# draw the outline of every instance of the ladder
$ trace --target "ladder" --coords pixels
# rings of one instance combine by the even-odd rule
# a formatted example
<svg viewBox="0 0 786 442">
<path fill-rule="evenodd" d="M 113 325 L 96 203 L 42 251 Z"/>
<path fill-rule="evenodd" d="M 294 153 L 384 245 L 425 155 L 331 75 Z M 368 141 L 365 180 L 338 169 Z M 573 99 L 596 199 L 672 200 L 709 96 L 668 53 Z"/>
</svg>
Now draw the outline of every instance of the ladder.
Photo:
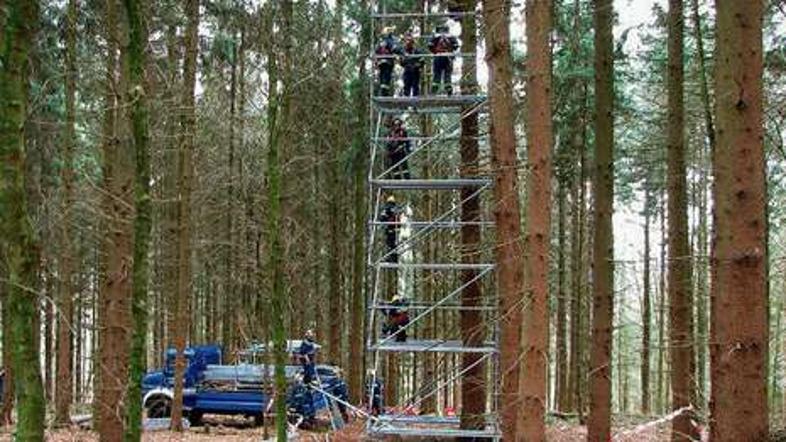
<svg viewBox="0 0 786 442">
<path fill-rule="evenodd" d="M 392 435 L 432 438 L 467 438 L 501 440 L 498 413 L 499 341 L 498 312 L 492 247 L 478 246 L 480 252 L 469 260 L 461 250 L 461 229 L 471 227 L 480 232 L 481 243 L 493 244 L 494 223 L 488 213 L 492 181 L 482 170 L 461 175 L 459 151 L 462 119 L 477 115 L 479 128 L 486 123 L 486 95 L 454 88 L 454 95 L 430 94 L 430 88 L 422 87 L 420 96 L 378 95 L 376 72 L 370 78 L 370 163 L 368 176 L 369 200 L 367 239 L 366 367 L 370 372 L 367 378 L 366 401 L 369 407 L 374 399 L 376 382 L 396 386 L 397 395 L 384 394 L 381 414 L 367 421 L 366 431 L 371 438 Z M 445 13 L 432 11 L 427 4 L 422 11 L 402 10 L 393 6 L 402 2 L 391 0 L 371 0 L 370 18 L 372 30 L 369 45 L 372 64 L 393 56 L 375 54 L 375 48 L 382 29 L 392 26 L 399 35 L 412 30 L 419 47 L 426 49 L 425 39 L 434 31 L 435 25 L 449 23 L 455 37 L 462 18 L 475 15 L 475 11 Z M 472 425 L 461 425 L 460 409 L 461 383 L 470 371 L 480 372 L 485 386 L 484 413 L 472 417 Z M 405 310 L 410 318 L 406 325 L 383 332 L 392 309 Z M 485 218 L 462 220 L 460 211 L 469 200 L 479 201 Z M 475 337 L 470 339 L 458 324 L 469 311 L 479 319 Z M 406 119 L 407 137 L 392 137 L 387 128 L 393 118 Z M 390 160 L 390 142 L 408 141 L 412 148 L 405 156 Z M 397 220 L 383 219 L 385 203 L 393 195 L 400 216 Z M 462 295 L 469 286 L 481 286 L 482 298 L 469 303 L 463 302 Z M 428 79 L 434 54 L 422 53 L 421 85 Z M 462 48 L 453 54 L 458 64 L 469 57 L 475 58 L 474 48 Z M 489 151 L 483 130 L 478 130 L 477 138 L 481 150 Z M 394 172 L 404 164 L 409 173 L 404 177 Z M 396 379 L 385 378 L 385 370 L 396 372 Z M 461 69 L 454 69 L 451 82 L 455 84 Z M 395 244 L 389 241 L 395 231 Z M 407 339 L 397 339 L 406 332 Z"/>
</svg>

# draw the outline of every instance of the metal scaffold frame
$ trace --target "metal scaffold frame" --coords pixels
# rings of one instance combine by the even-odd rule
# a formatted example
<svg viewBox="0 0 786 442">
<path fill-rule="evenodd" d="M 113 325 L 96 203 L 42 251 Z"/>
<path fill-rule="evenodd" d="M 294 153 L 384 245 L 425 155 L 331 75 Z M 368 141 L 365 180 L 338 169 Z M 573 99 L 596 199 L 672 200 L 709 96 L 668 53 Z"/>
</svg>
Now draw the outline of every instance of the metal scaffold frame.
<svg viewBox="0 0 786 442">
<path fill-rule="evenodd" d="M 458 218 L 463 203 L 489 195 L 493 181 L 484 175 L 413 178 L 394 177 L 394 170 L 412 158 L 428 154 L 427 162 L 455 163 L 462 120 L 472 114 L 482 115 L 488 107 L 485 95 L 424 95 L 413 97 L 375 96 L 375 75 L 370 75 L 369 118 L 372 123 L 369 135 L 370 160 L 368 175 L 369 197 L 369 215 L 367 235 L 367 277 L 366 367 L 372 369 L 371 384 L 375 386 L 382 366 L 395 354 L 402 355 L 399 363 L 412 357 L 411 370 L 416 371 L 414 354 L 454 361 L 449 368 L 447 362 L 425 388 L 418 389 L 400 403 L 386 403 L 387 411 L 368 420 L 367 431 L 372 436 L 394 435 L 433 438 L 465 437 L 501 440 L 498 416 L 499 339 L 498 325 L 498 305 L 493 282 L 494 262 L 462 262 L 460 257 L 440 262 L 424 262 L 425 254 L 414 253 L 432 235 L 469 226 L 479 227 L 482 236 L 493 233 L 494 223 L 486 219 L 463 221 Z M 405 409 L 413 409 L 446 389 L 459 383 L 464 375 L 480 364 L 487 366 L 487 405 L 479 428 L 461 429 L 459 417 L 439 414 L 416 415 L 406 414 Z M 391 272 L 394 285 L 398 284 L 400 272 L 448 275 L 455 280 L 458 272 L 472 271 L 472 277 L 453 286 L 447 285 L 429 301 L 418 298 L 417 284 L 413 283 L 413 299 L 405 308 L 413 314 L 408 323 L 385 337 L 381 330 L 385 314 L 395 306 L 383 296 L 382 279 Z M 452 206 L 428 219 L 400 221 L 384 221 L 380 216 L 385 197 L 394 193 L 410 195 L 414 204 L 429 192 L 453 193 Z M 401 137 L 416 146 L 395 164 L 383 160 L 390 138 L 383 128 L 391 116 L 404 113 L 421 118 L 440 118 L 450 123 L 432 134 L 426 133 Z M 427 338 L 411 338 L 399 343 L 398 334 L 410 331 L 439 314 L 459 314 L 464 311 L 473 311 L 484 320 L 479 329 L 483 339 L 471 346 L 463 342 L 460 330 L 436 330 Z M 409 20 L 424 24 L 432 20 L 458 19 L 477 14 L 473 12 L 388 11 L 384 0 L 371 0 L 369 58 L 371 63 L 394 56 L 381 56 L 374 53 L 378 30 L 390 21 Z M 461 293 L 472 284 L 485 284 L 487 294 L 477 305 L 462 305 Z M 382 241 L 380 233 L 391 226 L 410 229 L 411 234 L 391 248 Z M 457 364 L 455 359 L 467 354 L 477 355 L 469 365 Z M 397 260 L 390 257 L 408 252 L 424 259 Z M 466 52 L 455 52 L 454 57 L 475 57 L 474 48 L 466 48 Z M 368 406 L 374 401 L 374 387 L 365 392 Z M 434 59 L 434 54 L 420 54 L 426 60 Z M 485 139 L 485 133 L 478 131 L 477 140 Z M 458 241 L 459 235 L 451 235 L 452 241 Z M 422 31 L 418 39 L 426 38 Z M 450 165 L 457 172 L 459 166 Z"/>
</svg>

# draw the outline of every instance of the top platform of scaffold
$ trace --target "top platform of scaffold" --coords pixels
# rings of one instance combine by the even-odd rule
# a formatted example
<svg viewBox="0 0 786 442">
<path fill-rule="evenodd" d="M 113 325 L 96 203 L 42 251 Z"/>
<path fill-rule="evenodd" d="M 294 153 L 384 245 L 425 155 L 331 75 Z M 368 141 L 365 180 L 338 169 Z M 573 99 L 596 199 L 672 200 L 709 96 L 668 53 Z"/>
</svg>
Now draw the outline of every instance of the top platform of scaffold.
<svg viewBox="0 0 786 442">
<path fill-rule="evenodd" d="M 416 19 L 423 18 L 421 19 L 433 18 L 437 19 L 452 18 L 460 18 L 477 15 L 476 11 L 467 11 L 463 12 L 432 12 L 428 13 L 422 12 L 409 12 L 403 13 L 399 12 L 383 13 L 375 13 L 371 14 L 372 18 L 377 20 L 396 19 Z"/>
<path fill-rule="evenodd" d="M 444 113 L 455 112 L 481 105 L 486 102 L 486 95 L 424 95 L 415 97 L 395 97 L 377 96 L 373 97 L 373 102 L 378 111 L 383 112 L 395 112 L 408 111 L 420 113 Z"/>
<path fill-rule="evenodd" d="M 378 188 L 388 190 L 460 190 L 463 188 L 477 188 L 490 186 L 492 182 L 490 179 L 482 178 L 477 178 L 473 179 L 467 178 L 456 178 L 452 179 L 376 179 L 371 181 L 371 184 Z"/>
</svg>

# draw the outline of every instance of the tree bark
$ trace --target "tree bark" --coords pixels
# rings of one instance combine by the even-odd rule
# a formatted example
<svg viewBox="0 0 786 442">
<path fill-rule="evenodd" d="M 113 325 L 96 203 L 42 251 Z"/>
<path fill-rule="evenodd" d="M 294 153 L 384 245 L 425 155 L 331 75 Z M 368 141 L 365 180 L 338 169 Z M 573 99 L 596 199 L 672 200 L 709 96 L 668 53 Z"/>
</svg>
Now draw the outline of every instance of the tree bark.
<svg viewBox="0 0 786 442">
<path fill-rule="evenodd" d="M 518 394 L 519 374 L 520 330 L 522 317 L 521 306 L 523 295 L 523 250 L 521 238 L 521 220 L 518 185 L 518 164 L 514 126 L 514 116 L 512 88 L 512 64 L 510 47 L 509 24 L 510 5 L 505 0 L 488 0 L 482 3 L 486 28 L 487 61 L 489 66 L 491 163 L 494 181 L 494 217 L 496 225 L 496 245 L 495 250 L 497 283 L 500 303 L 498 312 L 501 316 L 500 333 L 500 354 L 501 390 L 499 399 L 502 435 L 503 439 L 511 441 L 515 440 L 517 416 L 521 402 Z"/>
<path fill-rule="evenodd" d="M 527 142 L 529 175 L 528 179 L 527 222 L 525 271 L 526 291 L 524 313 L 523 364 L 519 388 L 523 408 L 519 414 L 517 441 L 545 441 L 545 414 L 547 403 L 547 386 L 549 327 L 549 263 L 551 220 L 551 154 L 553 143 L 551 101 L 551 54 L 550 41 L 552 8 L 550 0 L 528 0 L 526 6 L 527 70 Z"/>
<path fill-rule="evenodd" d="M 67 6 L 65 34 L 65 122 L 62 152 L 61 182 L 63 187 L 61 233 L 59 309 L 57 317 L 56 389 L 55 400 L 55 425 L 61 426 L 70 425 L 70 407 L 72 400 L 72 353 L 73 289 L 72 222 L 71 214 L 73 205 L 73 153 L 76 141 L 75 125 L 76 51 L 76 33 L 77 9 L 76 0 L 69 0 Z"/>
<path fill-rule="evenodd" d="M 669 343 L 672 369 L 670 373 L 672 396 L 672 409 L 676 410 L 695 404 L 695 365 L 693 337 L 693 309 L 687 202 L 686 159 L 684 138 L 683 61 L 683 43 L 684 25 L 682 0 L 670 0 L 668 15 L 668 116 L 667 179 L 668 195 L 667 202 L 668 238 L 668 283 L 670 331 Z M 672 441 L 693 440 L 698 439 L 698 432 L 692 421 L 693 413 L 680 413 L 672 422 Z"/>
<path fill-rule="evenodd" d="M 196 114 L 194 94 L 196 78 L 196 65 L 198 50 L 199 0 L 187 0 L 184 5 L 188 22 L 184 38 L 184 53 L 182 111 L 179 156 L 179 172 L 178 187 L 179 191 L 178 230 L 178 264 L 177 293 L 175 297 L 175 323 L 173 340 L 176 352 L 174 388 L 171 427 L 173 431 L 183 431 L 182 417 L 183 395 L 183 382 L 186 365 L 184 352 L 189 321 L 189 306 L 192 293 L 191 274 L 191 201 L 193 174 L 192 156 L 196 126 Z"/>
<path fill-rule="evenodd" d="M 614 264 L 612 219 L 613 207 L 613 153 L 614 141 L 613 112 L 614 108 L 613 55 L 613 5 L 611 0 L 596 0 L 594 12 L 595 32 L 595 163 L 594 180 L 595 206 L 593 214 L 593 283 L 592 336 L 589 375 L 590 413 L 588 423 L 588 441 L 606 441 L 610 439 L 612 338 L 614 287 Z"/>
<path fill-rule="evenodd" d="M 129 359 L 129 375 L 126 400 L 127 404 L 126 427 L 124 438 L 127 442 L 138 442 L 141 438 L 142 402 L 141 391 L 141 383 L 146 367 L 147 327 L 147 296 L 149 277 L 149 260 L 148 256 L 152 219 L 152 208 L 150 194 L 150 166 L 147 92 L 145 70 L 147 66 L 146 48 L 148 40 L 145 18 L 146 11 L 150 4 L 145 0 L 124 0 L 125 9 L 129 32 L 128 44 L 124 49 L 123 55 L 128 73 L 128 88 L 124 91 L 130 106 L 129 115 L 135 159 L 134 190 L 135 214 L 133 228 L 134 234 L 133 251 L 131 315 L 133 321 Z"/>
<path fill-rule="evenodd" d="M 29 59 L 32 43 L 35 39 L 38 10 L 37 1 L 19 0 L 6 5 L 2 42 L 0 49 L 0 102 L 0 162 L 0 235 L 3 239 L 3 264 L 7 278 L 5 285 L 7 316 L 3 319 L 10 319 L 11 336 L 11 359 L 15 380 L 18 419 L 15 436 L 18 440 L 31 441 L 43 441 L 44 418 L 45 408 L 36 337 L 38 333 L 37 309 L 38 303 L 36 288 L 38 260 L 38 247 L 28 213 L 25 184 L 25 128 L 28 94 L 27 90 Z"/>
<path fill-rule="evenodd" d="M 650 406 L 651 402 L 650 393 L 650 357 L 651 335 L 651 267 L 650 263 L 651 257 L 650 237 L 652 212 L 652 200 L 651 191 L 648 186 L 645 190 L 644 216 L 645 220 L 644 229 L 643 287 L 642 306 L 642 339 L 641 370 L 640 375 L 642 392 L 641 401 L 641 408 L 642 414 L 647 415 L 650 413 Z"/>
<path fill-rule="evenodd" d="M 711 368 L 710 439 L 716 441 L 766 440 L 768 436 L 767 373 L 768 349 L 768 304 L 767 259 L 768 255 L 765 166 L 763 143 L 762 88 L 763 57 L 762 38 L 763 1 L 740 2 L 731 0 L 719 0 L 717 4 L 715 90 L 719 92 L 716 97 L 715 110 L 718 125 L 717 144 L 714 154 L 714 246 L 712 258 Z"/>
<path fill-rule="evenodd" d="M 486 362 L 479 362 L 483 355 L 476 353 L 464 353 L 461 357 L 461 370 L 465 372 L 461 380 L 461 429 L 482 429 L 485 424 L 486 402 Z M 461 284 L 466 286 L 461 294 L 461 305 L 471 310 L 461 310 L 459 319 L 463 345 L 467 347 L 482 346 L 487 337 L 481 311 L 471 309 L 484 304 L 481 282 L 476 280 L 477 270 L 463 270 L 460 275 Z M 461 263 L 473 264 L 479 261 L 481 243 L 481 230 L 479 225 L 475 224 L 481 220 L 480 200 L 478 196 L 470 198 L 477 190 L 473 188 L 462 188 L 460 198 L 464 202 L 461 207 L 460 218 L 462 222 L 469 223 L 461 226 Z M 461 118 L 461 128 L 460 151 L 461 160 L 459 173 L 462 178 L 477 177 L 479 166 L 478 124 L 478 116 L 475 111 Z M 465 58 L 462 68 L 461 94 L 466 95 L 474 95 L 478 93 L 477 68 L 474 58 Z M 475 48 L 477 44 L 477 24 L 475 15 L 468 14 L 462 18 L 462 32 L 461 39 L 465 48 Z M 477 0 L 465 0 L 462 6 L 465 11 L 475 11 Z"/>
</svg>

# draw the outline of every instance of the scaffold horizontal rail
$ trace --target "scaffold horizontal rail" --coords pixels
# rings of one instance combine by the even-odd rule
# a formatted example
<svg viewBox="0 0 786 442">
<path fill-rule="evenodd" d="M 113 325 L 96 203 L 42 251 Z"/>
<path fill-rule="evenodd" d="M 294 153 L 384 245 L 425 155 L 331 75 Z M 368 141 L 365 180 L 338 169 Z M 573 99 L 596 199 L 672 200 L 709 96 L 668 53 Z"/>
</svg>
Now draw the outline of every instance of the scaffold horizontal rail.
<svg viewBox="0 0 786 442">
<path fill-rule="evenodd" d="M 434 18 L 438 19 L 451 18 L 457 18 L 476 15 L 476 11 L 468 11 L 460 12 L 432 12 L 428 13 L 420 12 L 396 13 L 375 13 L 371 15 L 372 18 L 377 19 L 397 19 L 420 18 Z"/>
<path fill-rule="evenodd" d="M 397 222 L 371 221 L 370 225 L 391 226 L 406 226 L 414 228 L 437 228 L 450 229 L 468 226 L 493 227 L 495 225 L 493 221 L 419 221 Z"/>
<path fill-rule="evenodd" d="M 466 306 L 459 304 L 443 304 L 436 306 L 433 304 L 411 304 L 411 303 L 406 306 L 406 310 L 427 310 L 432 308 L 442 310 L 473 311 L 495 311 L 498 307 L 487 305 Z M 396 305 L 388 303 L 382 303 L 370 307 L 373 309 L 378 310 L 401 309 L 401 305 Z"/>
<path fill-rule="evenodd" d="M 370 432 L 382 435 L 391 435 L 438 438 L 476 438 L 497 439 L 501 437 L 500 433 L 495 428 L 491 428 L 479 430 L 474 430 L 455 428 L 439 428 L 417 427 L 410 427 L 387 425 L 382 425 L 377 427 L 371 427 Z"/>
<path fill-rule="evenodd" d="M 452 57 L 464 58 L 475 57 L 476 53 L 453 52 L 449 53 L 438 53 L 440 54 L 429 53 L 407 54 L 406 57 L 409 58 L 425 58 Z M 372 54 L 372 58 L 375 60 L 392 59 L 402 57 L 402 55 L 396 54 Z"/>
<path fill-rule="evenodd" d="M 410 269 L 433 270 L 488 270 L 493 268 L 495 264 L 485 263 L 407 263 L 385 262 L 378 262 L 378 267 L 382 269 Z"/>
<path fill-rule="evenodd" d="M 405 342 L 396 342 L 392 340 L 385 340 L 371 345 L 370 350 L 375 351 L 398 352 L 414 352 L 451 353 L 496 353 L 497 349 L 493 342 L 487 342 L 480 346 L 465 346 L 462 341 L 456 340 L 420 340 L 410 339 Z"/>
<path fill-rule="evenodd" d="M 483 187 L 491 184 L 491 180 L 484 178 L 471 179 L 465 178 L 456 178 L 454 179 L 379 179 L 371 180 L 371 183 L 378 188 L 392 190 L 427 190 L 431 189 L 438 190 L 458 190 L 469 187 Z"/>
<path fill-rule="evenodd" d="M 468 106 L 478 105 L 486 101 L 486 95 L 426 95 L 414 97 L 396 97 L 376 96 L 373 100 L 377 108 L 383 110 L 404 110 L 410 108 L 419 110 L 423 108 L 431 108 L 458 109 Z"/>
</svg>

